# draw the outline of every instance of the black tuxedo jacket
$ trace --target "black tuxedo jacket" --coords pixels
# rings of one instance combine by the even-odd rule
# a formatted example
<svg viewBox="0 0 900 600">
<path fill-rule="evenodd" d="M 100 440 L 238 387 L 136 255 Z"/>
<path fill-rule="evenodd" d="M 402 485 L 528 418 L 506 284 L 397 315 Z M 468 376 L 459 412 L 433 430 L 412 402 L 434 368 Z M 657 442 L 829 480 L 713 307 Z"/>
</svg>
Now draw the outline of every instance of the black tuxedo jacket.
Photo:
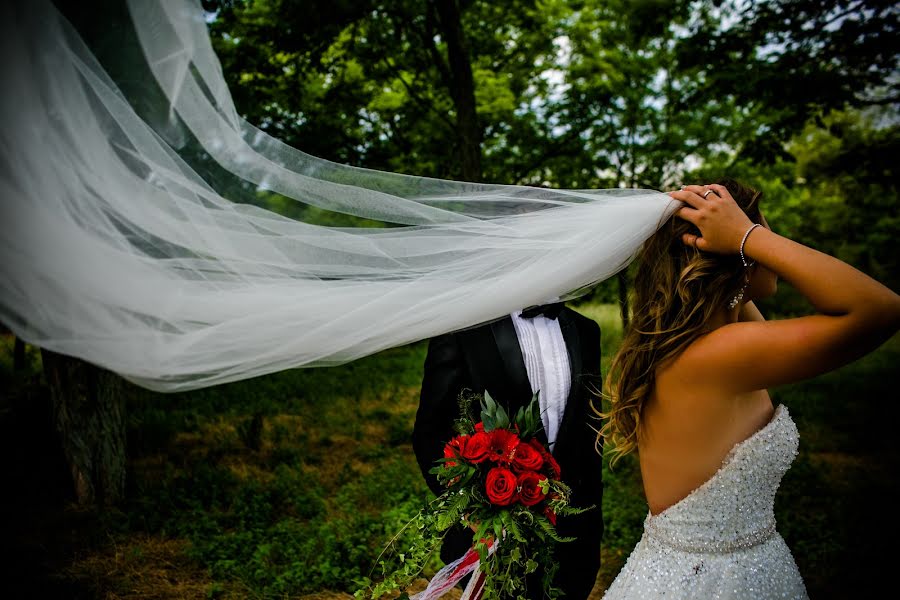
<svg viewBox="0 0 900 600">
<path fill-rule="evenodd" d="M 558 518 L 557 530 L 561 535 L 576 537 L 576 541 L 559 544 L 555 559 L 560 564 L 555 583 L 565 591 L 567 600 L 582 600 L 588 596 L 595 582 L 600 563 L 600 544 L 603 526 L 601 511 L 602 488 L 600 455 L 595 449 L 596 429 L 599 425 L 590 408 L 591 395 L 587 383 L 600 388 L 600 328 L 595 322 L 566 307 L 558 318 L 568 353 L 573 381 L 553 453 L 561 468 L 562 480 L 572 488 L 572 505 L 596 507 L 582 514 Z M 436 477 L 428 472 L 443 455 L 444 444 L 455 435 L 452 422 L 459 417 L 458 394 L 465 388 L 482 395 L 485 390 L 512 415 L 531 400 L 532 392 L 516 332 L 511 317 L 506 317 L 494 322 L 430 339 L 426 358 L 420 400 L 413 433 L 413 446 L 419 465 L 431 490 L 439 495 L 443 490 Z M 460 526 L 448 533 L 441 550 L 441 558 L 446 563 L 460 557 L 471 545 L 471 531 Z M 529 597 L 540 598 L 540 589 L 530 590 Z"/>
</svg>

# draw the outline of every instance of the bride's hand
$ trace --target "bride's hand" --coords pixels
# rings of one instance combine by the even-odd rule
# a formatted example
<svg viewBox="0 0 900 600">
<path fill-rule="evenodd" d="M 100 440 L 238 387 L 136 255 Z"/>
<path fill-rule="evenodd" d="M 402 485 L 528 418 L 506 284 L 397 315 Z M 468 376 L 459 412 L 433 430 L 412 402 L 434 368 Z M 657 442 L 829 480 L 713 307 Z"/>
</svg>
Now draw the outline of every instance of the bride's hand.
<svg viewBox="0 0 900 600">
<path fill-rule="evenodd" d="M 670 192 L 671 197 L 683 201 L 686 205 L 677 211 L 675 215 L 697 226 L 701 232 L 700 236 L 688 233 L 683 236 L 682 240 L 686 245 L 693 246 L 702 251 L 726 254 L 738 253 L 744 235 L 753 223 L 736 203 L 731 195 L 723 185 L 711 184 L 706 186 L 685 186 L 682 190 Z"/>
</svg>

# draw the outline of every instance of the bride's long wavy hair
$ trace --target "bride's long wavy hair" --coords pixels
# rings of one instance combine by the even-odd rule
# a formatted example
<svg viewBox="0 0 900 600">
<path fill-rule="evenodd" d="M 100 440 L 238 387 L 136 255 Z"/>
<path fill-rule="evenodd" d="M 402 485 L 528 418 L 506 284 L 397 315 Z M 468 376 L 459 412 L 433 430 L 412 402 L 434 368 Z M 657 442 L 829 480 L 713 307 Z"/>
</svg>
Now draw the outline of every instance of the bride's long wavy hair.
<svg viewBox="0 0 900 600">
<path fill-rule="evenodd" d="M 603 448 L 604 442 L 612 464 L 636 449 L 640 433 L 642 410 L 655 385 L 656 368 L 663 362 L 676 356 L 707 330 L 707 324 L 718 309 L 727 305 L 745 283 L 745 270 L 738 256 L 705 253 L 683 243 L 682 238 L 685 233 L 699 234 L 697 227 L 682 219 L 673 216 L 642 247 L 630 297 L 631 318 L 618 351 L 614 357 L 601 394 L 610 403 L 608 412 L 593 408 L 604 422 L 597 435 L 597 448 Z M 737 203 L 754 223 L 760 222 L 759 200 L 762 194 L 732 179 L 722 179 L 717 182 L 727 188 Z"/>
</svg>

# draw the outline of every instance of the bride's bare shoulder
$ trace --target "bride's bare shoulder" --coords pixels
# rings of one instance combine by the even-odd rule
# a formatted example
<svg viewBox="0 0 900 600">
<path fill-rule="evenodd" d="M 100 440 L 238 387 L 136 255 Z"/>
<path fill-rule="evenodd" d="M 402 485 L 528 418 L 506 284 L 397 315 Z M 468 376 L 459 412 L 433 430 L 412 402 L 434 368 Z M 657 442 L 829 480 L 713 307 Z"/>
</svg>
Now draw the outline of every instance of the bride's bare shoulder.
<svg viewBox="0 0 900 600">
<path fill-rule="evenodd" d="M 745 326 L 763 325 L 765 321 L 749 323 L 735 323 L 722 326 L 701 335 L 687 345 L 674 356 L 660 362 L 656 369 L 656 378 L 658 385 L 669 389 L 686 388 L 698 393 L 702 388 L 707 387 L 718 390 L 731 387 L 729 383 L 734 381 L 736 371 L 747 368 L 740 355 L 743 345 L 742 338 L 746 337 Z"/>
<path fill-rule="evenodd" d="M 719 330 L 715 330 L 702 334 L 679 350 L 676 354 L 658 363 L 657 368 L 657 373 L 668 372 L 672 372 L 676 373 L 685 370 L 691 370 L 708 361 L 714 353 L 714 347 L 718 345 L 718 341 L 714 339 L 711 345 L 710 340 L 711 336 L 719 336 Z"/>
</svg>

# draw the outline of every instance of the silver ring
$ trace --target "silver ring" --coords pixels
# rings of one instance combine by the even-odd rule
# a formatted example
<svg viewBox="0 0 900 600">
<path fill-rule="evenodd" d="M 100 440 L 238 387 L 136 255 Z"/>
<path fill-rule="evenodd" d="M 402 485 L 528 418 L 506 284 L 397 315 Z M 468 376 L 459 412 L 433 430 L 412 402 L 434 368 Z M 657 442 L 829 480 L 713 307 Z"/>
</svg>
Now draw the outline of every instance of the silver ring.
<svg viewBox="0 0 900 600">
<path fill-rule="evenodd" d="M 715 193 L 714 190 L 710 189 L 708 189 L 702 196 L 705 200 L 709 194 L 714 193 Z"/>
</svg>

